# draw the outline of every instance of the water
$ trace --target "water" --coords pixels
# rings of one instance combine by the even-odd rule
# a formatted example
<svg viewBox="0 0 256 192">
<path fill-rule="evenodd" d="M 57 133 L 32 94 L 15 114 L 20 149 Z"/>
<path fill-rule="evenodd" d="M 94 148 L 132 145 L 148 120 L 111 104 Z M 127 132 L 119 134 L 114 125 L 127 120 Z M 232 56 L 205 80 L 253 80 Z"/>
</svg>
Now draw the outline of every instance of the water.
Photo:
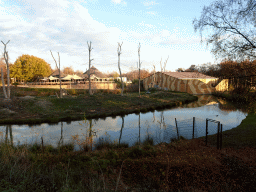
<svg viewBox="0 0 256 192">
<path fill-rule="evenodd" d="M 102 138 L 106 139 L 107 138 L 115 142 L 120 143 L 124 142 L 129 144 L 129 146 L 133 145 L 135 142 L 142 141 L 149 136 L 153 137 L 155 144 L 162 142 L 170 142 L 170 138 L 177 138 L 178 136 L 182 136 L 188 139 L 192 139 L 193 121 L 193 117 L 195 117 L 195 129 L 194 136 L 195 138 L 205 136 L 205 130 L 206 118 L 208 118 L 216 120 L 223 124 L 223 131 L 234 128 L 240 124 L 247 114 L 244 109 L 239 106 L 235 106 L 222 100 L 212 96 L 200 96 L 198 101 L 176 108 L 152 112 L 148 112 L 144 114 L 130 114 L 123 117 L 108 117 L 104 119 L 96 119 L 85 121 L 60 122 L 55 124 L 27 125 L 22 125 L 0 126 L 1 138 L 3 140 L 12 140 L 14 145 L 21 144 L 26 144 L 41 143 L 41 138 L 43 138 L 44 144 L 52 144 L 55 148 L 59 144 L 75 143 L 75 150 L 78 150 L 80 145 L 87 135 L 88 136 L 89 130 L 92 130 L 93 140 L 96 141 Z M 208 130 L 209 135 L 217 133 L 217 124 L 209 122 Z M 176 128 L 175 117 L 177 121 L 178 133 Z"/>
</svg>

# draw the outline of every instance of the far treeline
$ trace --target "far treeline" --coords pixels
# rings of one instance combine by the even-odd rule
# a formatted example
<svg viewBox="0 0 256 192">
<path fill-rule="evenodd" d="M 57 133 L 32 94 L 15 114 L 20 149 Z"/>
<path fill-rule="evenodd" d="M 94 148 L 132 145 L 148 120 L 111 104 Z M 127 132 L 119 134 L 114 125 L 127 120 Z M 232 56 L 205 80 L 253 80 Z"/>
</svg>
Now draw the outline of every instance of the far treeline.
<svg viewBox="0 0 256 192">
<path fill-rule="evenodd" d="M 219 64 L 213 64 L 209 63 L 200 65 L 192 65 L 187 69 L 182 69 L 180 68 L 176 71 L 185 72 L 199 72 L 204 74 L 207 75 L 220 78 L 226 78 L 251 76 L 255 76 L 256 74 L 256 60 L 252 61 L 247 60 L 245 61 L 240 62 L 228 60 L 224 61 Z"/>
<path fill-rule="evenodd" d="M 44 60 L 35 56 L 26 54 L 23 55 L 19 57 L 18 57 L 14 64 L 10 64 L 10 78 L 15 78 L 19 83 L 20 81 L 31 82 L 37 81 L 41 78 L 49 76 L 56 70 L 52 69 L 50 64 L 49 64 Z M 68 66 L 70 67 L 64 67 L 61 71 L 64 75 L 73 74 L 80 75 L 80 76 L 85 72 L 80 70 L 75 71 L 72 66 Z M 123 74 L 122 76 L 127 77 L 127 79 L 133 81 L 137 79 L 139 79 L 139 70 L 132 70 L 128 72 Z M 4 79 L 6 80 L 7 76 L 6 64 L 5 63 L 4 58 L 0 58 L 0 66 L 3 70 Z M 151 74 L 148 70 L 141 69 L 140 72 L 141 79 L 145 78 Z M 107 77 L 113 77 L 115 78 L 120 76 L 117 72 L 112 72 L 108 74 L 103 74 Z"/>
<path fill-rule="evenodd" d="M 226 78 L 246 76 L 252 76 L 256 75 L 256 60 L 252 61 L 247 60 L 239 62 L 235 61 L 227 60 L 217 64 L 213 64 L 209 63 L 198 65 L 191 65 L 188 69 L 180 68 L 175 71 L 184 72 L 199 72 L 210 76 L 217 77 Z M 16 78 L 17 81 L 22 81 L 29 82 L 38 81 L 40 78 L 50 76 L 55 70 L 50 67 L 52 66 L 44 60 L 35 56 L 31 55 L 23 55 L 18 57 L 14 64 L 10 64 L 10 78 Z M 135 69 L 121 75 L 128 78 L 126 79 L 136 82 L 139 78 L 139 70 Z M 80 70 L 75 71 L 72 66 L 68 66 L 70 67 L 65 67 L 60 71 L 64 74 L 76 74 L 81 76 L 84 72 Z M 151 75 L 155 72 L 154 70 L 150 71 L 149 70 L 141 69 L 140 72 L 141 80 Z M 4 58 L 0 58 L 0 66 L 3 70 L 4 78 L 6 81 L 7 73 L 6 66 Z M 119 77 L 119 73 L 115 71 L 104 75 L 108 77 L 115 77 L 113 78 Z"/>
</svg>

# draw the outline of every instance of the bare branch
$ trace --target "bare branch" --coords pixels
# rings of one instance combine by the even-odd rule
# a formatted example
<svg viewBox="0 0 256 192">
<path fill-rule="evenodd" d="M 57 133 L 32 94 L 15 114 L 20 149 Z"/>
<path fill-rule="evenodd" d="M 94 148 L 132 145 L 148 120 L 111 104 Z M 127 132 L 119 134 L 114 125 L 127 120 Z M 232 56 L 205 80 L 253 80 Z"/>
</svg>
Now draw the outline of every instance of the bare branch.
<svg viewBox="0 0 256 192">
<path fill-rule="evenodd" d="M 56 66 L 57 69 L 59 69 L 56 61 L 51 51 L 50 49 L 50 51 L 53 59 L 54 59 Z"/>
</svg>

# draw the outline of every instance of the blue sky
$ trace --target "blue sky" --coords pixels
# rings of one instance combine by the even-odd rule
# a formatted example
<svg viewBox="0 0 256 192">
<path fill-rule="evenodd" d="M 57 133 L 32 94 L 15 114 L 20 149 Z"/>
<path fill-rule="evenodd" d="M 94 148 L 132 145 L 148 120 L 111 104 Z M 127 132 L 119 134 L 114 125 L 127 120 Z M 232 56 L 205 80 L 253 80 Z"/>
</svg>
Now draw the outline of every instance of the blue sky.
<svg viewBox="0 0 256 192">
<path fill-rule="evenodd" d="M 141 55 L 142 68 L 152 71 L 155 64 L 156 70 L 160 70 L 160 61 L 162 57 L 162 64 L 170 55 L 166 66 L 166 70 L 173 71 L 178 68 L 187 68 L 193 64 L 197 65 L 209 62 L 214 63 L 214 58 L 205 45 L 200 43 L 200 39 L 199 33 L 195 33 L 192 23 L 194 18 L 199 18 L 203 7 L 211 4 L 214 0 L 100 0 L 27 0 L 0 0 L 0 40 L 5 42 L 10 41 L 7 47 L 9 54 L 10 61 L 14 63 L 16 59 L 23 54 L 33 55 L 41 58 L 55 67 L 54 61 L 51 56 L 50 49 L 57 58 L 57 52 L 60 52 L 61 62 L 61 70 L 65 67 L 71 66 L 76 70 L 80 70 L 85 71 L 88 67 L 88 49 L 87 42 L 91 40 L 93 49 L 91 55 L 93 59 L 92 64 L 102 72 L 107 72 L 118 71 L 117 63 L 118 59 L 117 52 L 117 43 L 122 42 L 121 66 L 122 72 L 127 72 L 132 69 L 136 69 L 138 60 L 138 44 L 141 44 L 140 56 Z M 3 53 L 3 44 L 1 49 Z"/>
</svg>

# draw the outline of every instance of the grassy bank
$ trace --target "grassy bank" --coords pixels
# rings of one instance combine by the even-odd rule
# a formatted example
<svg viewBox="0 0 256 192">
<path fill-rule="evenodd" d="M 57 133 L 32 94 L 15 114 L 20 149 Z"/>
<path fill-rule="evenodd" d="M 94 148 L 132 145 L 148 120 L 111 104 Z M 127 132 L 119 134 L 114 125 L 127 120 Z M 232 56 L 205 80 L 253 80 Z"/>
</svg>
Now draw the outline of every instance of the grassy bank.
<svg viewBox="0 0 256 192">
<path fill-rule="evenodd" d="M 8 102 L 2 99 L 0 101 L 0 124 L 6 124 L 10 123 L 14 124 L 25 123 L 35 123 L 52 122 L 76 120 L 80 120 L 86 117 L 87 119 L 121 115 L 133 113 L 152 111 L 157 109 L 170 108 L 197 100 L 197 97 L 186 93 L 158 91 L 150 94 L 142 92 L 140 98 L 138 93 L 127 93 L 123 96 L 120 96 L 120 90 L 108 91 L 110 90 L 99 91 L 91 96 L 87 92 L 87 90 L 68 90 L 69 94 L 60 99 L 55 96 L 57 90 L 49 89 L 16 88 L 12 88 L 12 92 L 13 96 L 11 101 Z"/>
<path fill-rule="evenodd" d="M 153 146 L 153 141 L 149 138 L 144 141 L 141 145 L 137 145 L 129 148 L 124 144 L 118 147 L 117 145 L 105 142 L 106 143 L 97 145 L 100 150 L 90 151 L 85 146 L 84 150 L 77 152 L 73 152 L 73 145 L 67 145 L 61 146 L 55 149 L 51 146 L 44 146 L 36 144 L 32 145 L 12 146 L 1 142 L 0 149 L 1 178 L 0 187 L 0 191 L 111 191 L 214 191 L 252 191 L 256 188 L 255 167 L 255 154 L 256 150 L 245 151 L 238 153 L 233 149 L 219 151 L 214 147 L 206 147 L 203 141 L 199 139 L 189 140 L 173 140 L 169 143 L 163 143 Z"/>
</svg>

